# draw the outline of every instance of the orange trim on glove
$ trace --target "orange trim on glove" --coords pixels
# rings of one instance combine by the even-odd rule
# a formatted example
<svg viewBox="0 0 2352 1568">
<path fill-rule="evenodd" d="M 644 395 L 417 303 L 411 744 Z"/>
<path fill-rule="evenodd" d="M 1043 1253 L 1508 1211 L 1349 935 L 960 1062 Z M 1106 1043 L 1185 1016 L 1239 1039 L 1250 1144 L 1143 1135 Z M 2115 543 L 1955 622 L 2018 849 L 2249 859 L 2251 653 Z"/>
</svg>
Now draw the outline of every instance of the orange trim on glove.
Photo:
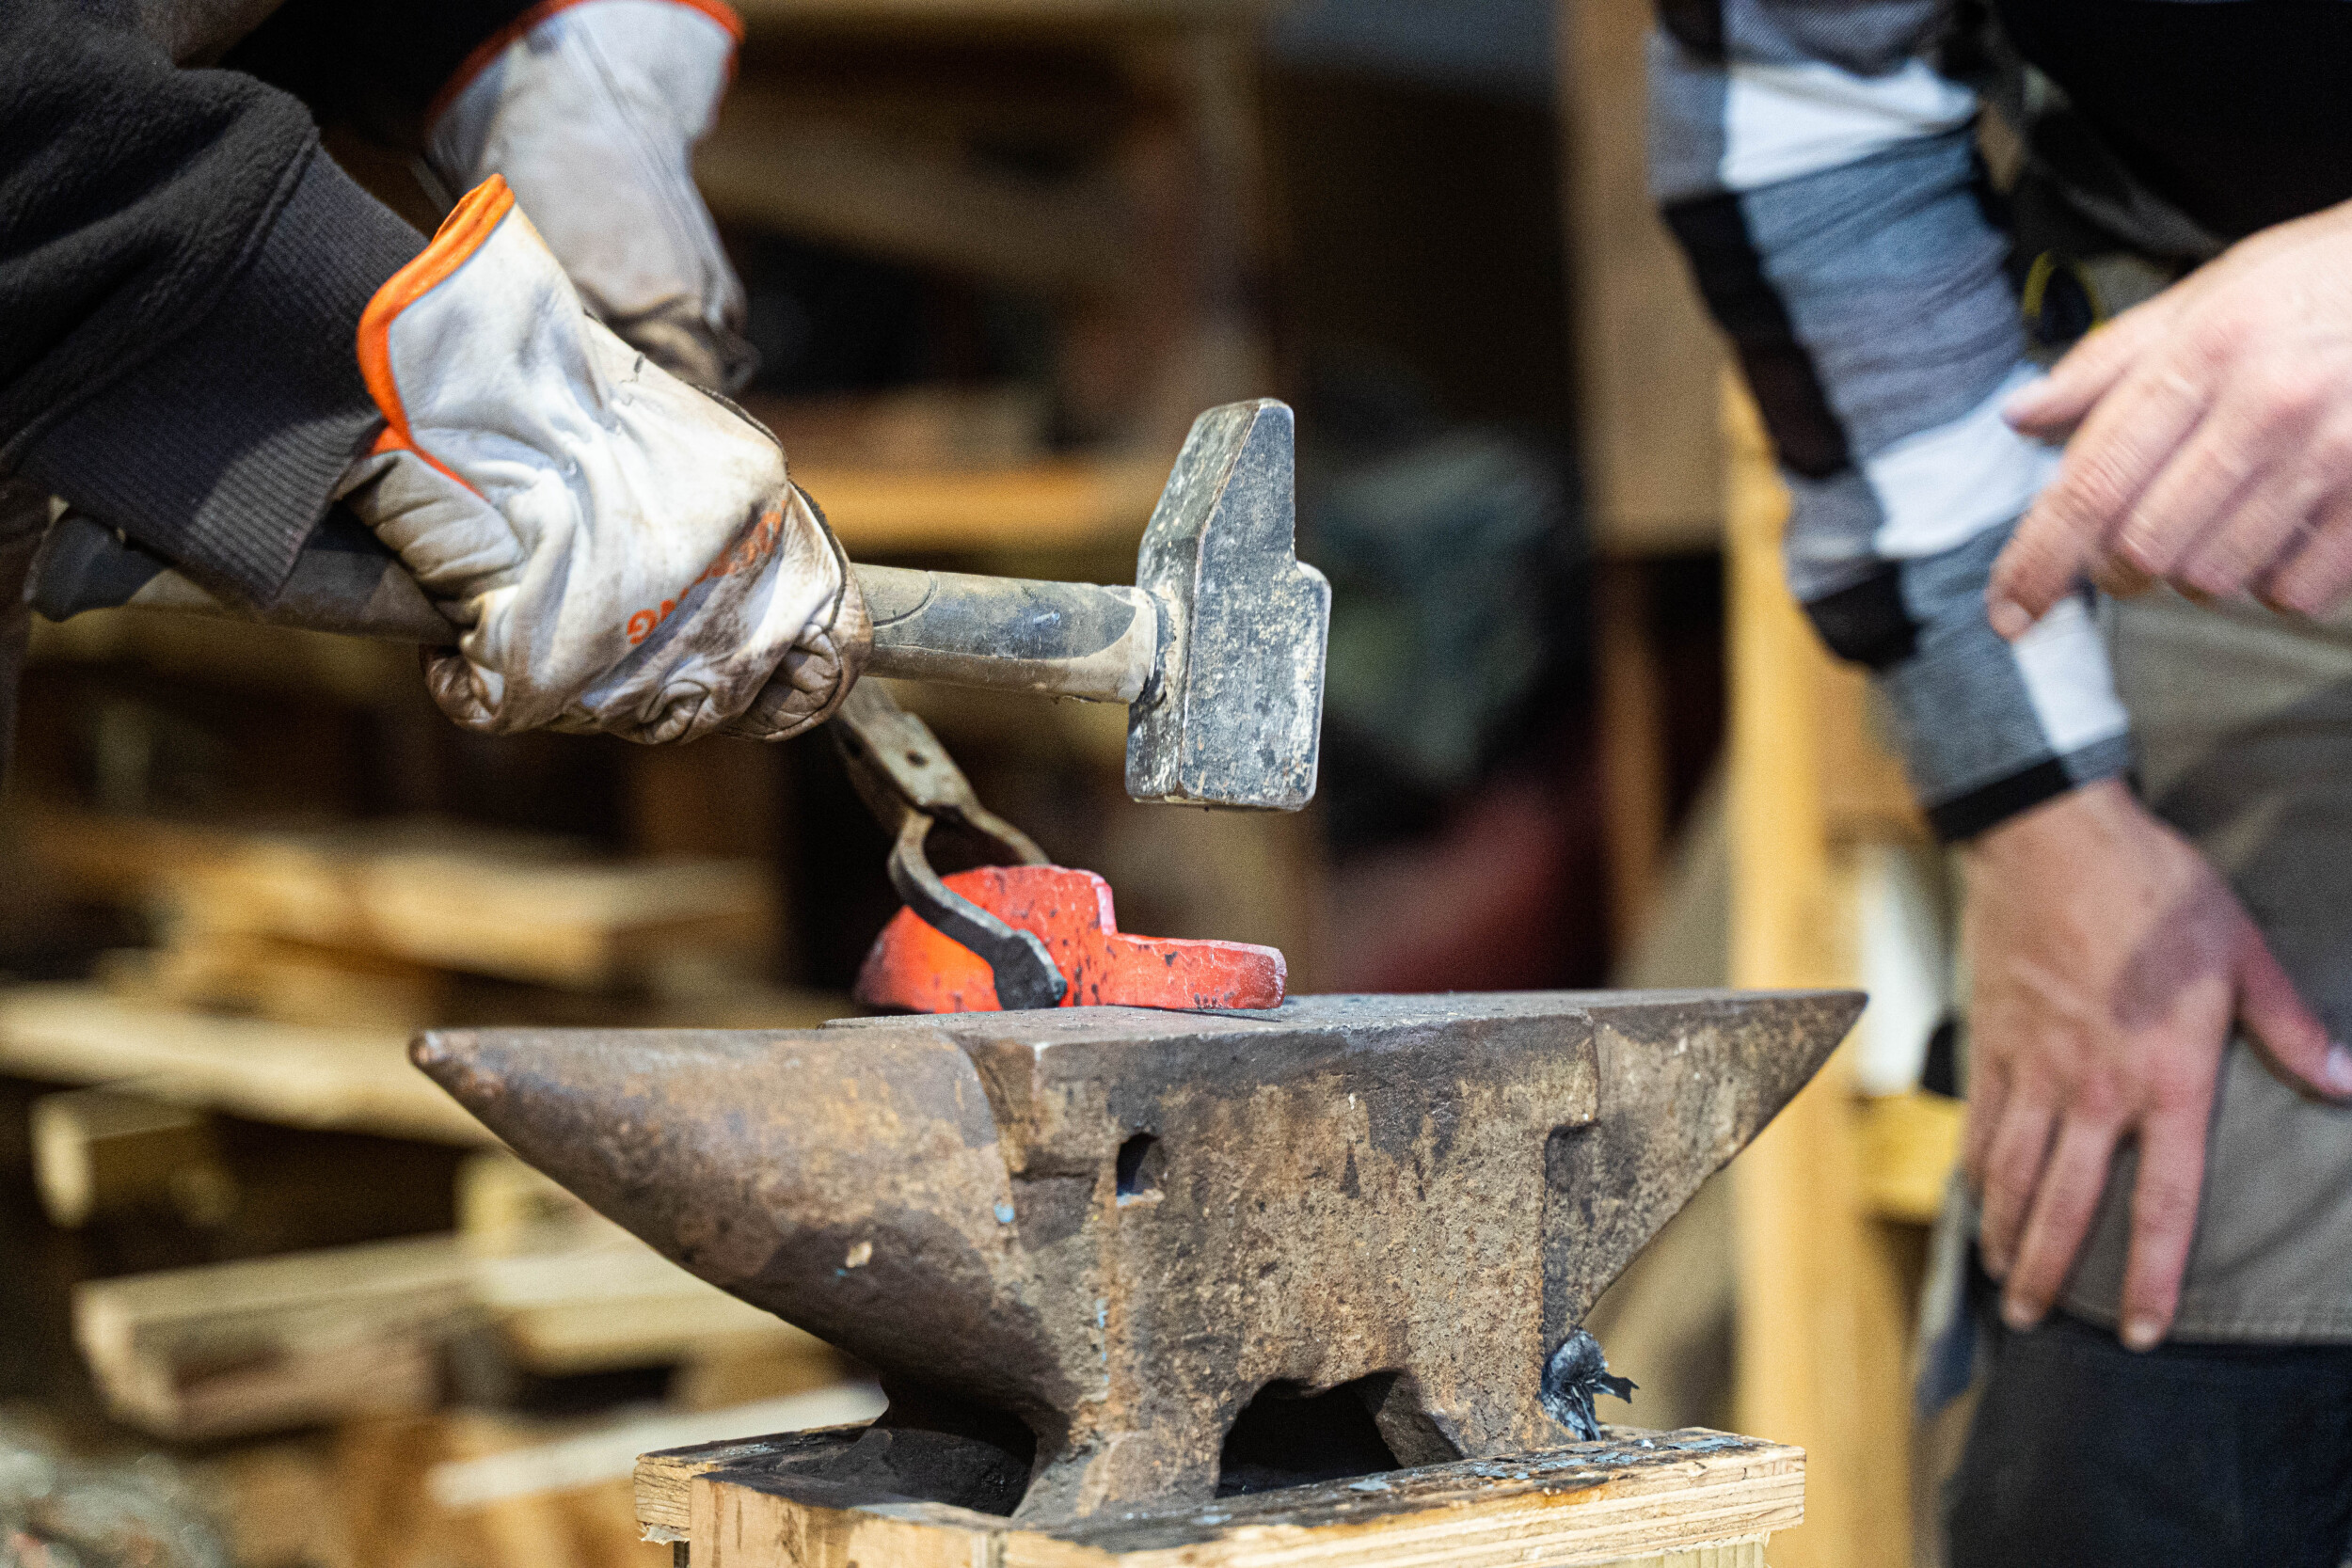
<svg viewBox="0 0 2352 1568">
<path fill-rule="evenodd" d="M 423 122 L 427 128 L 434 127 L 457 96 L 509 46 L 547 19 L 585 0 L 541 0 L 487 38 L 467 55 L 427 106 Z M 726 0 L 668 0 L 704 14 L 723 27 L 739 47 L 744 37 L 744 26 L 739 16 Z"/>
<path fill-rule="evenodd" d="M 374 452 L 408 449 L 448 477 L 470 490 L 473 486 L 415 444 L 390 359 L 389 335 L 397 315 L 448 277 L 475 254 L 515 206 L 515 198 L 501 176 L 494 175 L 467 194 L 444 221 L 425 249 L 382 285 L 364 309 L 358 331 L 357 354 L 363 381 L 388 425 L 371 450 Z"/>
</svg>

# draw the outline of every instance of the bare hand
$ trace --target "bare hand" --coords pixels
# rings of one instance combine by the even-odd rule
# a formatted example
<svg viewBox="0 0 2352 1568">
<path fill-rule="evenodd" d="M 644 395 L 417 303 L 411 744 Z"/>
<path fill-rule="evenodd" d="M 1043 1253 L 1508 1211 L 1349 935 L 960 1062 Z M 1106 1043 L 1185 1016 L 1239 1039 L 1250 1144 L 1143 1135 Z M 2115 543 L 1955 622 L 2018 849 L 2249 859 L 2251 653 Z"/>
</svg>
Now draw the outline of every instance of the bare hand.
<svg viewBox="0 0 2352 1568">
<path fill-rule="evenodd" d="M 2152 1349 L 2170 1328 L 2200 1205 L 2207 1131 L 2222 1054 L 2236 1021 L 2283 1070 L 2328 1098 L 2352 1096 L 2352 1053 L 2329 1040 L 2232 893 L 2194 847 L 2144 810 L 2116 780 L 2089 785 L 1992 828 L 1969 849 L 1967 933 L 1974 967 L 1970 1108 L 1963 1164 L 1982 1202 L 1981 1252 L 1988 1272 L 2004 1282 L 2003 1318 L 2018 1329 L 2041 1321 L 2060 1290 L 2094 1217 L 2119 1142 L 2136 1137 L 2139 1152 L 2120 1331 L 2129 1348 Z"/>
<path fill-rule="evenodd" d="M 2079 343 L 2045 380 L 2020 392 L 2004 412 L 2019 430 L 2051 440 L 2072 435 L 2058 478 L 2030 510 L 1994 568 L 1987 602 L 1993 626 L 2005 637 L 2018 637 L 2087 575 L 2109 587 L 2158 578 L 2194 594 L 2224 597 L 2250 591 L 2280 608 L 2318 615 L 2352 590 L 2352 203 L 2261 232 Z"/>
</svg>

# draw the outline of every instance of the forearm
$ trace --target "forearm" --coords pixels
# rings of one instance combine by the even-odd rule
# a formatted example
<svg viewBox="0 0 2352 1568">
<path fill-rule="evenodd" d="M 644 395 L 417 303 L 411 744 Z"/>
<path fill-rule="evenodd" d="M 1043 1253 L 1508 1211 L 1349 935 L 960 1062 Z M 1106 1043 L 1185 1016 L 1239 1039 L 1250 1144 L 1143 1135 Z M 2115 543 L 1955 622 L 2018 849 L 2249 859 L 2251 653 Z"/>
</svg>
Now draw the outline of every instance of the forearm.
<svg viewBox="0 0 2352 1568">
<path fill-rule="evenodd" d="M 318 149 L 316 131 L 298 103 L 234 72 L 175 70 L 157 44 L 103 26 L 60 0 L 15 0 L 0 68 L 0 471 L 18 473 L 145 542 L 259 598 L 274 593 L 344 469 L 378 424 L 352 351 L 359 312 L 376 287 L 421 246 L 421 239 L 353 184 Z"/>
<path fill-rule="evenodd" d="M 1789 583 L 1833 652 L 1871 668 L 1894 705 L 1913 781 L 1941 832 L 1959 837 L 2122 765 L 2128 737 L 2100 644 L 2080 605 L 2032 646 L 2005 645 L 1984 622 L 1982 586 L 2000 540 L 2049 474 L 2053 459 L 1999 420 L 2000 402 L 2026 375 L 2016 306 L 2001 266 L 2006 244 L 1986 219 L 1970 132 L 1974 101 L 1919 56 L 1937 19 L 1933 4 L 1875 8 L 1876 32 L 1852 25 L 1848 8 L 1786 3 L 1770 10 L 1734 10 L 1734 30 L 1708 40 L 1661 35 L 1652 50 L 1653 173 L 1667 221 L 1684 245 L 1703 294 L 1730 339 L 1775 442 L 1794 503 L 1784 552 Z"/>
</svg>

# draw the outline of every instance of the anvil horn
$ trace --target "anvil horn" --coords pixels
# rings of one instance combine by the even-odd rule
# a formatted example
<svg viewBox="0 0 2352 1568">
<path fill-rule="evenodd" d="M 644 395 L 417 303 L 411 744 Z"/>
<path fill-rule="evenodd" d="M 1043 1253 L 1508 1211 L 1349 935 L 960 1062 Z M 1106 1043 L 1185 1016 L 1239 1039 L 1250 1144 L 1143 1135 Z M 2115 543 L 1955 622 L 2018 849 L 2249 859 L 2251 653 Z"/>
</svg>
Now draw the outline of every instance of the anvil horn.
<svg viewBox="0 0 2352 1568">
<path fill-rule="evenodd" d="M 1399 1464 L 1493 1455 L 1561 1440 L 1540 1400 L 1544 1366 L 1598 1294 L 1660 1227 L 1810 1078 L 1860 1011 L 1853 992 L 1304 997 L 1265 1012 L 1208 1015 L 1103 1007 L 845 1022 L 817 1032 L 500 1030 L 421 1036 L 414 1059 L 524 1158 L 691 1272 L 818 1335 L 877 1368 L 894 1399 L 865 1456 L 908 1494 L 1061 1519 L 1143 1500 L 1214 1495 L 1227 1430 L 1256 1395 L 1351 1388 Z M 969 1438 L 993 1457 L 954 1474 L 907 1456 Z"/>
</svg>

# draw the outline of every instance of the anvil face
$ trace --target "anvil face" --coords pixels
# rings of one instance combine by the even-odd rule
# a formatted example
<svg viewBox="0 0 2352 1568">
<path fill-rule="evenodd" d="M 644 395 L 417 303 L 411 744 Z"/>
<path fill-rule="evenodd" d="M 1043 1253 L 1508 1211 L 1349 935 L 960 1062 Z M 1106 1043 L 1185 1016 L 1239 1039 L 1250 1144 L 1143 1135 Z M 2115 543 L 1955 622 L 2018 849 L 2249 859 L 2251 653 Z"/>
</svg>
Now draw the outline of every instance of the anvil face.
<svg viewBox="0 0 2352 1568">
<path fill-rule="evenodd" d="M 1678 992 L 1306 997 L 1267 1012 L 1211 1015 L 1104 1007 L 850 1021 L 816 1032 L 504 1030 L 423 1036 L 416 1060 L 522 1156 L 693 1273 L 834 1343 L 877 1369 L 895 1399 L 867 1456 L 887 1470 L 927 1443 L 974 1439 L 986 1452 L 957 1498 L 1050 1518 L 1215 1492 L 1226 1432 L 1260 1391 L 1352 1387 L 1400 1465 L 1485 1457 L 1564 1441 L 1537 1399 L 1544 1361 L 1641 1246 L 1813 1074 L 1860 1010 L 1858 994 Z"/>
</svg>

